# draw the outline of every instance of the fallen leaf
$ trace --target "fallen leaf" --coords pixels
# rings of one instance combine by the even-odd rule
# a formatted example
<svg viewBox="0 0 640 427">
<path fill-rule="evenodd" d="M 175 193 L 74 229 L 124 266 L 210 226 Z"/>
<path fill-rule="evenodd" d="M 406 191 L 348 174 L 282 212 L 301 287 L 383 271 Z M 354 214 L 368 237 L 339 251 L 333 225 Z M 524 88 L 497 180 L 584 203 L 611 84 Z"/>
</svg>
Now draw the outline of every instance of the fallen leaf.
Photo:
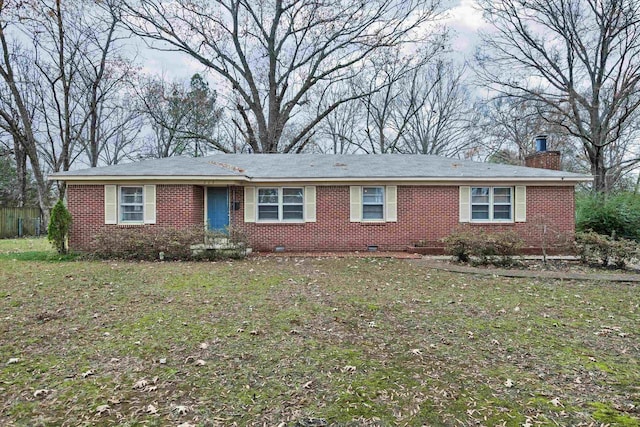
<svg viewBox="0 0 640 427">
<path fill-rule="evenodd" d="M 199 348 L 204 350 L 208 348 L 210 346 L 205 342 L 204 342 L 199 345 Z"/>
<path fill-rule="evenodd" d="M 10 358 L 6 364 L 9 365 L 18 363 L 21 360 L 18 358 Z"/>
<path fill-rule="evenodd" d="M 550 401 L 551 404 L 556 407 L 561 406 L 559 407 L 564 407 L 564 406 L 560 401 L 558 397 L 556 397 Z"/>
<path fill-rule="evenodd" d="M 159 361 L 160 364 L 165 364 L 167 363 L 167 359 L 165 358 L 160 358 Z"/>
<path fill-rule="evenodd" d="M 44 389 L 39 389 L 34 392 L 33 396 L 36 398 L 44 396 L 50 392 L 50 390 Z"/>
<path fill-rule="evenodd" d="M 158 410 L 157 409 L 154 405 L 150 404 L 149 404 L 146 409 L 146 413 L 147 412 L 150 414 L 157 414 Z"/>
<path fill-rule="evenodd" d="M 206 361 L 202 360 L 203 359 L 199 359 L 195 361 L 195 365 L 198 366 L 202 366 L 206 365 Z"/>
<path fill-rule="evenodd" d="M 148 384 L 148 382 L 145 378 L 138 380 L 133 386 L 132 388 L 135 389 L 140 389 L 145 388 Z"/>
<path fill-rule="evenodd" d="M 96 413 L 99 415 L 103 414 L 103 413 L 111 411 L 110 410 L 110 406 L 106 404 L 105 405 L 101 405 L 96 408 Z"/>
<path fill-rule="evenodd" d="M 189 410 L 187 406 L 183 405 L 178 405 L 172 408 L 172 412 L 177 415 L 186 415 L 188 411 Z"/>
<path fill-rule="evenodd" d="M 81 374 L 83 378 L 86 378 L 95 374 L 96 373 L 92 370 L 87 370 L 89 371 L 86 371 Z"/>
<path fill-rule="evenodd" d="M 514 386 L 514 382 L 510 379 L 507 379 L 504 384 L 506 386 L 504 387 L 510 388 Z"/>
</svg>

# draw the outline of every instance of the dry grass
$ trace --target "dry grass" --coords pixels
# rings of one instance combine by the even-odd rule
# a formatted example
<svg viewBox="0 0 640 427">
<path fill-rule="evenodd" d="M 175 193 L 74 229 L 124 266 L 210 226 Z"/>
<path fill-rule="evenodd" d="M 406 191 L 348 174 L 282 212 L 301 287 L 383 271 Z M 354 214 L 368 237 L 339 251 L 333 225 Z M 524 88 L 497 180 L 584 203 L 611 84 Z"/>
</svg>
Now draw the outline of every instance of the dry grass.
<svg viewBox="0 0 640 427">
<path fill-rule="evenodd" d="M 244 261 L 209 263 L 159 263 L 60 261 L 38 241 L 0 241 L 0 424 L 5 425 L 248 425 L 301 425 L 311 421 L 339 425 L 614 425 L 637 426 L 640 408 L 639 287 L 631 284 L 510 279 L 439 272 L 402 260 L 370 259 L 257 258 Z"/>
</svg>

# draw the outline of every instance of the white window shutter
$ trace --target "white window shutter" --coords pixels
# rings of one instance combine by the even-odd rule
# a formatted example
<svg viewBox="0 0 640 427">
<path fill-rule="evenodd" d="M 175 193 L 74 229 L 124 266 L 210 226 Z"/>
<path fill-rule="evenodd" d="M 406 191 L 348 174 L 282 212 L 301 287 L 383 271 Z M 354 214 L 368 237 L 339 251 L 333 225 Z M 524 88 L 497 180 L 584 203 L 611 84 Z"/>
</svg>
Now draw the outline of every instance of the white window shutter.
<svg viewBox="0 0 640 427">
<path fill-rule="evenodd" d="M 104 206 L 105 224 L 117 224 L 117 189 L 116 185 L 104 185 Z"/>
<path fill-rule="evenodd" d="M 144 192 L 143 196 L 144 200 L 144 213 L 143 215 L 145 224 L 156 224 L 156 185 L 144 185 Z"/>
<path fill-rule="evenodd" d="M 469 186 L 459 186 L 459 222 L 463 223 L 470 222 L 471 216 L 470 196 L 471 190 Z"/>
<path fill-rule="evenodd" d="M 244 189 L 244 221 L 248 223 L 249 222 L 256 222 L 256 188 L 247 186 Z"/>
<path fill-rule="evenodd" d="M 388 222 L 397 222 L 397 186 L 385 186 L 385 220 Z"/>
<path fill-rule="evenodd" d="M 515 186 L 515 222 L 526 222 L 526 186 Z"/>
<path fill-rule="evenodd" d="M 304 217 L 306 222 L 316 222 L 316 186 L 304 186 Z"/>
<path fill-rule="evenodd" d="M 350 222 L 360 222 L 362 217 L 362 188 L 359 186 L 350 186 Z"/>
</svg>

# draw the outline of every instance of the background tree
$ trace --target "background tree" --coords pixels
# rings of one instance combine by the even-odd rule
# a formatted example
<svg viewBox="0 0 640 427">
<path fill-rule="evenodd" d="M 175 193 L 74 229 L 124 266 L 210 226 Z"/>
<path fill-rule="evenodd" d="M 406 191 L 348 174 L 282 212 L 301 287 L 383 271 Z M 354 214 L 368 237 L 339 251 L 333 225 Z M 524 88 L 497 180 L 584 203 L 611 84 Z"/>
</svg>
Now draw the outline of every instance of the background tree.
<svg viewBox="0 0 640 427">
<path fill-rule="evenodd" d="M 561 127 L 580 141 L 595 179 L 594 188 L 597 192 L 608 191 L 614 183 L 606 178 L 611 170 L 620 167 L 633 167 L 639 160 L 635 152 L 622 159 L 609 153 L 622 137 L 632 132 L 631 125 L 640 105 L 640 3 L 628 0 L 480 0 L 486 18 L 496 30 L 483 36 L 484 45 L 477 55 L 484 82 L 492 89 L 506 95 L 533 102 L 544 106 L 540 113 L 545 120 Z"/>
<path fill-rule="evenodd" d="M 253 152 L 300 152 L 308 144 L 317 125 L 338 106 L 365 95 L 346 91 L 333 91 L 334 87 L 348 81 L 362 71 L 368 59 L 374 55 L 384 56 L 385 52 L 422 37 L 428 30 L 425 25 L 436 16 L 437 3 L 420 0 L 375 0 L 364 2 L 341 0 L 272 0 L 259 2 L 242 0 L 192 1 L 137 0 L 123 2 L 128 24 L 134 32 L 152 42 L 157 41 L 156 47 L 183 52 L 194 58 L 226 82 L 240 119 L 235 122 Z M 302 107 L 312 102 L 316 107 L 314 114 L 302 116 Z"/>
<path fill-rule="evenodd" d="M 450 157 L 457 157 L 469 147 L 473 140 L 470 129 L 476 122 L 471 120 L 472 114 L 471 96 L 464 83 L 465 67 L 456 65 L 452 61 L 439 57 L 433 61 L 415 70 L 405 92 L 401 98 L 401 104 L 407 105 L 411 109 L 415 110 L 414 114 L 406 116 L 407 124 L 401 133 L 402 143 L 400 151 L 404 153 L 438 155 Z"/>
<path fill-rule="evenodd" d="M 107 14 L 91 0 L 36 0 L 27 2 L 0 2 L 0 41 L 2 60 L 0 75 L 0 127 L 13 136 L 19 175 L 25 174 L 20 169 L 24 152 L 29 161 L 38 192 L 39 204 L 47 221 L 51 184 L 44 179 L 46 173 L 67 170 L 80 158 L 90 165 L 96 166 L 111 129 L 122 127 L 123 123 L 114 123 L 114 120 L 132 120 L 132 116 L 111 114 L 123 106 L 116 103 L 126 100 L 120 95 L 134 71 L 132 64 L 118 53 L 125 40 L 117 29 L 118 15 Z M 64 197 L 64 185 L 59 185 L 58 197 Z"/>
<path fill-rule="evenodd" d="M 524 165 L 526 157 L 536 152 L 535 137 L 539 135 L 546 135 L 548 140 L 548 149 L 560 151 L 562 155 L 563 169 L 579 172 L 583 172 L 589 169 L 588 165 L 580 161 L 581 156 L 580 147 L 576 147 L 575 138 L 571 137 L 562 127 L 546 120 L 540 112 L 544 107 L 531 101 L 510 97 L 498 97 L 477 103 L 477 110 L 481 112 L 482 119 L 476 124 L 484 135 L 482 143 L 489 161 L 519 165 Z"/>
<path fill-rule="evenodd" d="M 145 149 L 145 156 L 160 158 L 181 155 L 203 156 L 211 149 L 228 153 L 231 149 L 217 137 L 217 129 L 223 110 L 216 105 L 217 93 L 209 89 L 208 83 L 198 73 L 192 77 L 188 86 L 179 82 L 168 82 L 165 78 L 159 77 L 148 78 L 141 83 L 138 94 L 140 111 L 146 118 L 151 130 Z"/>
</svg>

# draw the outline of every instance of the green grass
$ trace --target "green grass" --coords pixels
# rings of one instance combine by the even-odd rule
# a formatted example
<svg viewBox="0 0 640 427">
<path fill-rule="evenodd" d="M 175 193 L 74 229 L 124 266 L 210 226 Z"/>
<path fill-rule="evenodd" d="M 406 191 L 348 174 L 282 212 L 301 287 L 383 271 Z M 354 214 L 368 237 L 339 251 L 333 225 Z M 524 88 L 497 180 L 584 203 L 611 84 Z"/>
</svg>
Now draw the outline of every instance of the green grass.
<svg viewBox="0 0 640 427">
<path fill-rule="evenodd" d="M 463 275 L 431 270 L 415 262 L 379 259 L 256 258 L 243 261 L 195 263 L 140 263 L 113 261 L 55 260 L 56 254 L 42 240 L 0 240 L 0 425 L 176 425 L 186 422 L 196 425 L 292 425 L 304 418 L 323 418 L 333 425 L 585 425 L 638 426 L 640 399 L 640 366 L 638 285 L 622 283 L 558 281 Z"/>
</svg>

